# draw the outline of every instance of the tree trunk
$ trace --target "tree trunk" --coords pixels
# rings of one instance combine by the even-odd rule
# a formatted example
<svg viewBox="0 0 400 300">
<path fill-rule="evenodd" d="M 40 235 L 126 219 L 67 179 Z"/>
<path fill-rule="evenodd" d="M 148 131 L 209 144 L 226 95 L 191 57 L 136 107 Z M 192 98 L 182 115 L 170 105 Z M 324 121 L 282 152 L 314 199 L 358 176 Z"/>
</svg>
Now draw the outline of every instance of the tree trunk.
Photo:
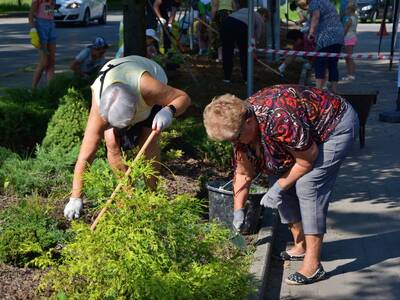
<svg viewBox="0 0 400 300">
<path fill-rule="evenodd" d="M 134 55 L 146 56 L 145 33 L 145 6 L 146 0 L 123 0 L 123 13 L 124 35 L 124 56 Z"/>
<path fill-rule="evenodd" d="M 21 0 L 18 0 L 18 6 L 21 7 L 22 5 L 22 4 Z"/>
</svg>

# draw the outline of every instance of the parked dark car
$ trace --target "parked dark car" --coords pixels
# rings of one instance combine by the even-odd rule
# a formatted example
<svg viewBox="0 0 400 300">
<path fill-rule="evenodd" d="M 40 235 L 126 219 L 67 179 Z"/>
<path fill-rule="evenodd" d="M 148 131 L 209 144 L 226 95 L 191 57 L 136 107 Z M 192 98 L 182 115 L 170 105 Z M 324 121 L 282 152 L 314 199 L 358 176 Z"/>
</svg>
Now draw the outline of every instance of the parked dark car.
<svg viewBox="0 0 400 300">
<path fill-rule="evenodd" d="M 364 22 L 369 21 L 374 23 L 376 22 L 378 18 L 383 18 L 384 9 L 386 1 L 389 1 L 389 4 L 386 17 L 387 21 L 392 22 L 393 14 L 393 0 L 359 0 L 357 2 L 358 12 L 359 18 L 361 22 Z"/>
</svg>

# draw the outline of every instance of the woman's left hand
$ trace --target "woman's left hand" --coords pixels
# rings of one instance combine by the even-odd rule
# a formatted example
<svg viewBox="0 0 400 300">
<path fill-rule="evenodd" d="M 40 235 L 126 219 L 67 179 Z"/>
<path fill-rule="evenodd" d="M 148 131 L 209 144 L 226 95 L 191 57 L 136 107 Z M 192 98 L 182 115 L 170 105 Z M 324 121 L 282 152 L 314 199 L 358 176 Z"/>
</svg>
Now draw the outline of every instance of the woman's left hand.
<svg viewBox="0 0 400 300">
<path fill-rule="evenodd" d="M 155 116 L 153 120 L 152 127 L 152 129 L 157 131 L 161 131 L 165 129 L 171 125 L 173 118 L 173 114 L 171 110 L 167 105 L 166 107 L 162 108 Z"/>
</svg>

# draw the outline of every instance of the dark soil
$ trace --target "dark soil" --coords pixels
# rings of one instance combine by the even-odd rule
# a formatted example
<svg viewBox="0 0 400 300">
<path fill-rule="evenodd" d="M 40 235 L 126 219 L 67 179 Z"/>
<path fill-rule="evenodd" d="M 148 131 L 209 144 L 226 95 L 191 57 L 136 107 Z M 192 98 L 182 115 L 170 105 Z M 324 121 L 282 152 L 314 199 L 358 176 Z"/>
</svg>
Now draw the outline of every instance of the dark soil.
<svg viewBox="0 0 400 300">
<path fill-rule="evenodd" d="M 35 293 L 41 277 L 46 271 L 36 269 L 28 268 L 19 268 L 3 264 L 0 264 L 0 299 L 4 300 L 35 299 L 39 299 L 39 297 L 35 296 Z"/>
<path fill-rule="evenodd" d="M 192 104 L 185 114 L 185 116 L 197 117 L 201 123 L 203 107 L 214 97 L 226 93 L 234 94 L 243 99 L 246 99 L 246 86 L 241 78 L 238 60 L 235 64 L 232 83 L 226 84 L 222 82 L 222 66 L 204 57 L 189 57 L 186 64 L 168 74 L 170 84 L 185 91 L 191 96 Z M 209 163 L 191 158 L 172 160 L 167 163 L 168 171 L 164 166 L 161 173 L 170 196 L 178 194 L 186 194 L 200 198 L 207 198 L 207 192 L 204 186 L 205 180 L 222 179 L 229 180 L 232 170 L 218 170 Z M 0 264 L 0 299 L 40 299 L 35 294 L 36 289 L 45 271 L 31 268 L 21 268 Z M 282 79 L 260 65 L 256 63 L 254 80 L 255 90 L 274 84 L 282 83 Z M 0 196 L 0 210 L 15 203 L 19 200 L 14 197 Z M 56 206 L 55 217 L 63 222 L 62 227 L 69 225 L 63 218 L 63 207 L 61 199 Z M 295 66 L 293 72 L 288 74 L 289 81 L 297 82 L 298 67 Z M 245 237 L 247 244 L 255 244 L 256 234 Z M 93 219 L 93 215 L 86 214 L 85 219 L 89 224 Z"/>
</svg>

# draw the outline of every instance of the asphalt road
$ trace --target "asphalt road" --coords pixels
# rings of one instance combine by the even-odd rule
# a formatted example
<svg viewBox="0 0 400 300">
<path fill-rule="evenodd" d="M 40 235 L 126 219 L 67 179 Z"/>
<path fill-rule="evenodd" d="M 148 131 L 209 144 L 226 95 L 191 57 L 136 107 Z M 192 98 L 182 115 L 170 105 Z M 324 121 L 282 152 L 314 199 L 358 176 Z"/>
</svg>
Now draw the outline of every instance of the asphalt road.
<svg viewBox="0 0 400 300">
<path fill-rule="evenodd" d="M 0 64 L 1 68 L 0 77 L 0 87 L 15 87 L 19 86 L 26 87 L 30 86 L 33 70 L 38 60 L 38 51 L 30 44 L 29 33 L 30 28 L 27 18 L 0 18 Z M 112 57 L 115 53 L 118 41 L 119 22 L 122 18 L 121 13 L 109 13 L 108 17 L 108 21 L 106 25 L 98 25 L 97 22 L 93 22 L 87 27 L 83 27 L 75 25 L 63 25 L 57 28 L 56 72 L 64 71 L 75 55 L 84 47 L 89 44 L 97 36 L 103 36 L 111 46 L 107 53 L 107 57 Z"/>
</svg>

